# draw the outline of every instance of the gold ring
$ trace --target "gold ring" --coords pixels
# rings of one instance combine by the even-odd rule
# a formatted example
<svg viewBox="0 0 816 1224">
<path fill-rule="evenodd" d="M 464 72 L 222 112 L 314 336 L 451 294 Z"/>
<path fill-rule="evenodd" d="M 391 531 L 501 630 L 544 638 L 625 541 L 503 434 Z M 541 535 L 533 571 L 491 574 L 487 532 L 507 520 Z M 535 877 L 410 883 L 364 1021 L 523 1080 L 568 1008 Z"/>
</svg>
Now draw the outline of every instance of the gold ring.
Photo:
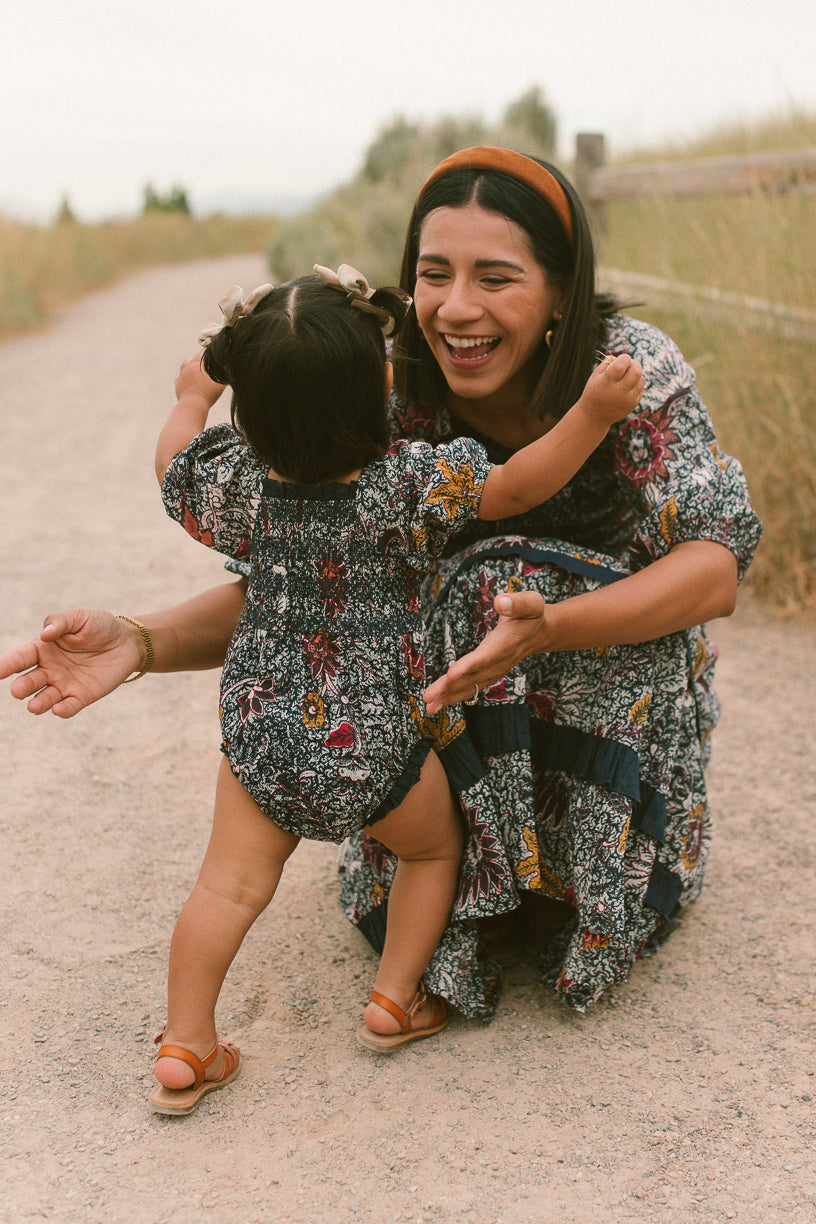
<svg viewBox="0 0 816 1224">
<path fill-rule="evenodd" d="M 474 683 L 474 690 L 473 695 L 470 699 L 466 699 L 463 703 L 469 706 L 475 705 L 477 701 L 480 690 L 478 683 Z"/>
</svg>

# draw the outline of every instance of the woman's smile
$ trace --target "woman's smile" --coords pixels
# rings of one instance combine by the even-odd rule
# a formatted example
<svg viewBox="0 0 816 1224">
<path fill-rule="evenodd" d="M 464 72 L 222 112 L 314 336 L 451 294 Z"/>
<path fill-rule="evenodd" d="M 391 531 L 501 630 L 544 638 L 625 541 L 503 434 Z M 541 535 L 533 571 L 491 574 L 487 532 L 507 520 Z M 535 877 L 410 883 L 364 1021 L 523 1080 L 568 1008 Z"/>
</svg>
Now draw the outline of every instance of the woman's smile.
<svg viewBox="0 0 816 1224">
<path fill-rule="evenodd" d="M 443 334 L 443 338 L 451 352 L 451 360 L 457 360 L 472 364 L 489 356 L 493 352 L 500 342 L 500 337 L 481 336 L 477 337 L 455 336 L 450 334 Z"/>
</svg>

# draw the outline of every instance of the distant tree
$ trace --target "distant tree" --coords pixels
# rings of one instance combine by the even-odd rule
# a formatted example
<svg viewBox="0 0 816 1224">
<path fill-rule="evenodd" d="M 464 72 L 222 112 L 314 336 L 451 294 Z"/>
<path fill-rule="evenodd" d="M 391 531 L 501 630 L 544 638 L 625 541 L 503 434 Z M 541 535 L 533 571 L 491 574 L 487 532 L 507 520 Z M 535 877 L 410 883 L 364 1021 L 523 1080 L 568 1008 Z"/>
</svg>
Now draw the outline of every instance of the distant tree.
<svg viewBox="0 0 816 1224">
<path fill-rule="evenodd" d="M 516 144 L 528 142 L 529 148 L 525 150 L 549 157 L 554 153 L 556 144 L 557 124 L 555 114 L 544 98 L 539 87 L 532 87 L 506 108 L 503 118 L 503 123 Z"/>
<path fill-rule="evenodd" d="M 394 180 L 399 179 L 401 173 L 411 161 L 420 129 L 415 124 L 410 124 L 401 116 L 397 116 L 386 128 L 382 130 L 367 150 L 363 170 L 365 176 L 373 182 L 378 183 L 387 179 Z"/>
<path fill-rule="evenodd" d="M 190 215 L 191 211 L 185 188 L 174 184 L 166 195 L 159 195 L 151 183 L 147 183 L 144 189 L 143 215 L 153 212 L 172 212 Z"/>
<path fill-rule="evenodd" d="M 438 162 L 460 149 L 487 143 L 487 130 L 481 118 L 474 116 L 461 118 L 453 117 L 443 118 L 433 125 L 430 135 L 430 146 L 431 162 Z"/>
<path fill-rule="evenodd" d="M 153 211 L 159 210 L 161 206 L 159 197 L 152 184 L 149 181 L 145 186 L 143 192 L 143 214 Z"/>
<path fill-rule="evenodd" d="M 76 218 L 67 195 L 63 195 L 59 208 L 55 217 L 55 224 L 59 225 L 76 223 Z"/>
</svg>

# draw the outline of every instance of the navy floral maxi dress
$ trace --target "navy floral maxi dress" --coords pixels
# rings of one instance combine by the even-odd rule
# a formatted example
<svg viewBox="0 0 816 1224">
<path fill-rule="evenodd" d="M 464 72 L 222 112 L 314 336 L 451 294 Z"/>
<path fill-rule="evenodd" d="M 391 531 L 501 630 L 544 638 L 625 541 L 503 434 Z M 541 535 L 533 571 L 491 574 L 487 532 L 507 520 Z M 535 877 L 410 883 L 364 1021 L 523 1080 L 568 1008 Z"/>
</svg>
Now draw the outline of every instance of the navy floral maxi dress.
<svg viewBox="0 0 816 1224">
<path fill-rule="evenodd" d="M 424 677 L 420 582 L 455 529 L 476 515 L 489 464 L 482 446 L 467 438 L 436 449 L 424 442 L 398 442 L 380 459 L 366 466 L 354 482 L 305 485 L 268 480 L 267 468 L 227 425 L 206 429 L 175 457 L 164 476 L 162 494 L 166 509 L 195 539 L 250 565 L 247 599 L 227 652 L 219 690 L 223 746 L 233 772 L 265 813 L 287 832 L 317 840 L 339 841 L 398 806 L 416 780 L 432 745 L 421 723 Z"/>
<path fill-rule="evenodd" d="M 634 960 L 668 936 L 681 909 L 701 892 L 712 827 L 704 776 L 719 708 L 712 681 L 716 652 L 700 627 L 642 644 L 532 656 L 480 695 L 476 707 L 456 705 L 425 721 L 462 807 L 468 833 L 455 910 L 423 980 L 468 1016 L 490 1019 L 497 1003 L 498 967 L 486 958 L 475 920 L 512 911 L 525 892 L 563 902 L 572 918 L 542 959 L 543 976 L 569 1005 L 582 1012 L 610 985 L 625 978 Z M 553 603 L 619 580 L 686 540 L 715 540 L 736 554 L 742 578 L 762 533 L 738 461 L 721 453 L 690 368 L 672 341 L 652 326 L 619 314 L 608 322 L 607 352 L 628 352 L 642 363 L 646 384 L 639 408 L 617 427 L 564 490 L 530 514 L 498 524 L 474 520 L 444 557 L 423 587 L 428 681 L 479 642 L 495 622 L 492 599 L 502 591 L 532 589 Z M 340 847 L 341 905 L 373 946 L 381 950 L 394 859 L 372 836 L 358 833 Z M 438 442 L 471 430 L 442 413 L 436 421 L 397 400 L 392 402 L 395 434 Z M 511 452 L 489 439 L 480 438 L 493 462 L 503 462 Z"/>
</svg>

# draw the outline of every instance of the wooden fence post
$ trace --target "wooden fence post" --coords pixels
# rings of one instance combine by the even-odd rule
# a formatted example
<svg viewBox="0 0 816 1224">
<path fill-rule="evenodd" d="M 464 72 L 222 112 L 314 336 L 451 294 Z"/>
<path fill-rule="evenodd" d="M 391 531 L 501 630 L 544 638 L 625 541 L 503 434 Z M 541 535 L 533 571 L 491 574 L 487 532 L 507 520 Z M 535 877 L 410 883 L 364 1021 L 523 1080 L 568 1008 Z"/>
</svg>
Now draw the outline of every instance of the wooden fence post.
<svg viewBox="0 0 816 1224">
<path fill-rule="evenodd" d="M 585 207 L 593 234 L 598 237 L 606 232 L 606 215 L 605 204 L 594 195 L 593 184 L 595 172 L 605 164 L 605 136 L 601 133 L 578 133 L 576 137 L 574 183 L 577 191 Z"/>
</svg>

